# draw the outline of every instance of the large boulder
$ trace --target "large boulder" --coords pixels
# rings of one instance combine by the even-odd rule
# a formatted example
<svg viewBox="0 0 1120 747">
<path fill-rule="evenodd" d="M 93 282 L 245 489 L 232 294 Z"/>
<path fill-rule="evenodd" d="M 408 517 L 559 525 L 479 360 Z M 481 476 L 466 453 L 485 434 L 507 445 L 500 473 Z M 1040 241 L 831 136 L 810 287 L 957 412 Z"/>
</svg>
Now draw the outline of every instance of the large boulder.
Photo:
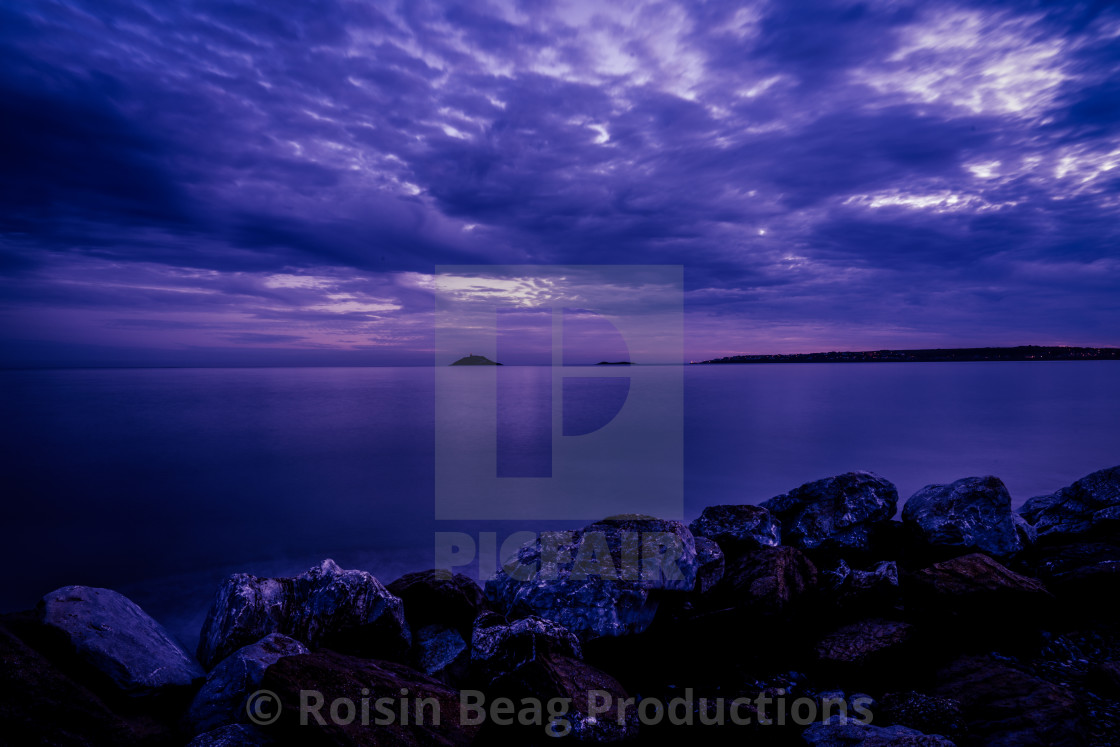
<svg viewBox="0 0 1120 747">
<path fill-rule="evenodd" d="M 914 729 L 899 725 L 883 727 L 861 722 L 844 716 L 834 716 L 826 722 L 811 725 L 803 733 L 803 738 L 806 743 L 814 747 L 955 747 L 955 743 L 943 736 L 925 734 Z"/>
<path fill-rule="evenodd" d="M 765 507 L 752 505 L 717 505 L 705 507 L 700 516 L 689 525 L 689 529 L 696 538 L 703 537 L 713 540 L 728 554 L 735 554 L 741 551 L 755 549 L 766 546 L 777 546 L 781 544 L 781 526 Z"/>
<path fill-rule="evenodd" d="M 981 627 L 988 628 L 1009 625 L 1015 626 L 1040 624 L 1053 609 L 1053 597 L 1039 580 L 1013 572 L 993 559 L 981 553 L 975 553 L 934 564 L 910 576 L 906 589 L 907 609 L 919 621 L 953 618 L 974 627 L 978 633 Z"/>
<path fill-rule="evenodd" d="M 520 619 L 509 622 L 501 615 L 494 613 L 482 613 L 475 623 L 471 644 L 471 662 L 485 684 L 501 676 L 512 672 L 545 656 L 554 655 L 582 658 L 582 649 L 578 638 L 558 623 L 535 616 Z"/>
<path fill-rule="evenodd" d="M 264 731 L 285 743 L 395 747 L 444 747 L 472 744 L 479 728 L 461 720 L 459 692 L 400 663 L 348 656 L 330 651 L 320 651 L 315 653 L 284 657 L 267 669 L 261 687 L 279 700 L 261 709 L 262 714 L 276 720 L 264 727 Z M 388 715 L 377 707 L 380 699 L 387 708 Z"/>
<path fill-rule="evenodd" d="M 1120 592 L 1120 547 L 1112 544 L 1095 542 L 1080 542 L 1039 548 L 1032 556 L 1030 565 L 1034 572 L 1056 596 L 1065 602 L 1072 602 L 1080 609 L 1093 608 L 1107 612 L 1113 611 L 1116 597 Z"/>
<path fill-rule="evenodd" d="M 51 592 L 42 598 L 37 609 L 40 623 L 64 636 L 80 658 L 107 678 L 117 689 L 130 696 L 148 696 L 172 689 L 189 687 L 205 675 L 199 664 L 174 640 L 166 630 L 129 599 L 112 590 L 81 586 L 67 586 Z"/>
<path fill-rule="evenodd" d="M 1011 507 L 1011 497 L 1002 481 L 993 476 L 964 478 L 948 485 L 928 485 L 917 492 L 906 503 L 902 512 L 903 522 L 917 538 L 935 552 L 963 554 L 978 551 L 1000 558 L 1011 556 L 1023 549 Z"/>
<path fill-rule="evenodd" d="M 1076 699 L 1071 691 L 1033 676 L 1013 664 L 988 656 L 970 656 L 956 660 L 938 673 L 938 684 L 932 694 L 961 702 L 965 723 L 971 738 L 988 747 L 1025 747 L 1029 745 L 1048 745 L 1052 747 L 1072 747 L 1085 744 L 1083 725 L 1080 719 Z"/>
<path fill-rule="evenodd" d="M 410 627 L 415 630 L 430 625 L 438 625 L 452 627 L 468 635 L 478 614 L 487 609 L 488 605 L 483 589 L 470 577 L 441 570 L 427 570 L 407 574 L 387 585 L 386 590 L 403 601 L 405 614 Z"/>
<path fill-rule="evenodd" d="M 1115 528 L 1120 510 L 1120 465 L 1095 472 L 1052 494 L 1029 499 L 1020 509 L 1020 513 L 1034 529 L 1040 541 L 1058 539 L 1082 534 L 1103 527 Z"/>
<path fill-rule="evenodd" d="M 815 590 L 818 579 L 816 567 L 804 554 L 792 547 L 765 547 L 742 556 L 726 569 L 723 579 L 712 592 L 712 604 L 718 607 L 728 607 L 747 610 L 755 616 L 775 616 L 789 611 Z"/>
<path fill-rule="evenodd" d="M 394 596 L 373 576 L 366 571 L 341 569 L 333 560 L 327 559 L 318 566 L 294 578 L 260 578 L 247 574 L 236 574 L 229 577 L 218 591 L 204 622 L 198 650 L 199 660 L 209 669 L 231 653 L 272 633 L 283 633 L 314 647 L 322 646 L 353 654 L 398 658 L 404 655 L 410 644 L 410 632 L 404 616 L 402 601 Z"/>
<path fill-rule="evenodd" d="M 309 653 L 309 649 L 297 640 L 279 633 L 273 633 L 253 644 L 243 647 L 221 661 L 207 676 L 206 681 L 196 695 L 188 711 L 187 720 L 196 735 L 228 725 L 246 721 L 245 700 L 249 694 L 259 689 L 266 669 L 280 659 L 286 656 Z"/>
<path fill-rule="evenodd" d="M 654 620 L 660 593 L 693 591 L 700 568 L 694 539 L 683 523 L 640 516 L 619 516 L 599 522 L 573 532 L 545 532 L 524 547 L 486 585 L 487 596 L 499 610 L 514 617 L 535 615 L 557 622 L 584 640 L 641 633 Z"/>
<path fill-rule="evenodd" d="M 760 504 L 781 522 L 782 542 L 808 552 L 867 552 L 875 528 L 893 517 L 897 509 L 898 494 L 894 484 L 871 472 L 851 472 L 805 484 L 787 493 Z"/>
</svg>

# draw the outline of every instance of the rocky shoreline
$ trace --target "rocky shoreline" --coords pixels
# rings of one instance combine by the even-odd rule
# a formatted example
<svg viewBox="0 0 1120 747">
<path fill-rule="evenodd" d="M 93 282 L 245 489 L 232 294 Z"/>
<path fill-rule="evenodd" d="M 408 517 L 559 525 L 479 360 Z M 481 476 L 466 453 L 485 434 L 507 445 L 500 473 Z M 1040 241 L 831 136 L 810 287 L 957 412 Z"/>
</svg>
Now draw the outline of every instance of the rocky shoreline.
<svg viewBox="0 0 1120 747">
<path fill-rule="evenodd" d="M 1120 585 L 1120 468 L 1114 466 L 1012 510 L 1011 496 L 997 477 L 975 477 L 921 489 L 901 506 L 895 486 L 873 473 L 852 472 L 803 485 L 759 505 L 709 506 L 692 524 L 640 516 L 610 517 L 573 532 L 543 532 L 482 587 L 469 577 L 438 571 L 411 573 L 386 585 L 366 571 L 342 569 L 330 559 L 292 579 L 231 575 L 213 597 L 196 652 L 187 652 L 136 604 L 112 590 L 73 586 L 47 593 L 35 610 L 0 616 L 0 743 L 68 745 L 532 745 L 557 741 L 656 744 L 698 737 L 704 744 L 915 745 L 1120 745 L 1120 620 L 1112 604 Z"/>
</svg>

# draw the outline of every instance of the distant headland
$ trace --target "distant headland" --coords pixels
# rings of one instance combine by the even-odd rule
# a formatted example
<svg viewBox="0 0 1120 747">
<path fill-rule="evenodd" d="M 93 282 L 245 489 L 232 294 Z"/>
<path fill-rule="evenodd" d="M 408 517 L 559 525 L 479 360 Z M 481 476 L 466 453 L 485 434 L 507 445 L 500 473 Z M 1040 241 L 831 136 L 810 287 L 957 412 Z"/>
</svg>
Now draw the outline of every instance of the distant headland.
<svg viewBox="0 0 1120 747">
<path fill-rule="evenodd" d="M 471 354 L 456 361 L 450 364 L 453 366 L 494 366 L 503 364 L 491 360 L 484 356 Z"/>
<path fill-rule="evenodd" d="M 960 362 L 983 361 L 1053 361 L 1076 360 L 1120 360 L 1120 348 L 1108 348 L 1026 345 L 1028 346 L 931 349 L 826 352 L 795 354 L 744 354 L 697 362 L 699 364 L 740 363 L 806 363 L 829 362 Z"/>
</svg>

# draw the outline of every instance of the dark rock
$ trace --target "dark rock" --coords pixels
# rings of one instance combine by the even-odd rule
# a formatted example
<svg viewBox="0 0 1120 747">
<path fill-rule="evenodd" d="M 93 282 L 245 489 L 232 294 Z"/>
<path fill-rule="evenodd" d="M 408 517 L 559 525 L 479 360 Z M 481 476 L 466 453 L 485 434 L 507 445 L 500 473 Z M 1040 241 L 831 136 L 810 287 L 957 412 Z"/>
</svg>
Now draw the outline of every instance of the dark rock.
<svg viewBox="0 0 1120 747">
<path fill-rule="evenodd" d="M 725 557 L 719 546 L 715 541 L 698 536 L 695 541 L 696 547 L 698 568 L 697 573 L 696 592 L 700 594 L 706 593 L 722 579 L 725 571 Z"/>
<path fill-rule="evenodd" d="M 948 485 L 928 485 L 917 492 L 906 503 L 902 512 L 903 523 L 924 543 L 935 551 L 962 554 L 975 551 L 983 552 L 995 557 L 1005 558 L 1019 552 L 1023 548 L 1011 509 L 1011 497 L 1001 480 L 994 476 L 961 479 Z"/>
<path fill-rule="evenodd" d="M 1114 698 L 1120 694 L 1120 661 L 1108 660 L 1091 665 L 1088 672 L 1088 684 L 1094 689 Z"/>
<path fill-rule="evenodd" d="M 0 627 L 0 721 L 3 731 L 0 735 L 0 744 L 51 745 L 74 747 L 92 747 L 100 745 L 118 745 L 125 747 L 140 744 L 140 738 L 125 721 L 111 710 L 102 699 L 61 671 L 49 660 L 4 629 Z"/>
<path fill-rule="evenodd" d="M 1029 563 L 1032 570 L 1058 598 L 1067 603 L 1074 602 L 1078 610 L 1093 609 L 1108 613 L 1114 610 L 1114 601 L 1120 592 L 1120 547 L 1111 544 L 1086 542 L 1063 545 L 1053 545 L 1039 548 L 1033 553 Z"/>
<path fill-rule="evenodd" d="M 348 653 L 395 658 L 403 656 L 410 643 L 410 632 L 404 617 L 402 601 L 394 596 L 373 576 L 365 571 L 341 569 L 329 558 L 300 576 L 280 579 L 259 578 L 248 574 L 231 575 L 219 590 L 204 622 L 198 653 L 200 661 L 209 669 L 234 651 L 274 632 L 283 633 L 314 647 L 324 646 Z"/>
<path fill-rule="evenodd" d="M 962 705 L 965 723 L 971 738 L 988 747 L 1017 747 L 1031 745 L 1047 745 L 1053 747 L 1072 747 L 1085 744 L 1083 726 L 1080 722 L 1076 700 L 1070 691 L 1031 675 L 1012 664 L 989 656 L 960 658 L 938 673 L 939 683 L 932 694 L 957 700 Z"/>
<path fill-rule="evenodd" d="M 844 626 L 824 637 L 816 647 L 817 657 L 826 664 L 848 667 L 867 667 L 875 660 L 880 660 L 887 656 L 897 657 L 899 650 L 910 640 L 912 626 L 904 622 L 881 619 L 868 619 Z"/>
<path fill-rule="evenodd" d="M 477 616 L 489 606 L 482 588 L 470 577 L 441 570 L 429 570 L 407 574 L 386 586 L 389 592 L 402 600 L 407 621 L 413 630 L 432 625 L 450 626 L 468 635 Z"/>
<path fill-rule="evenodd" d="M 353 657 L 329 651 L 285 657 L 268 668 L 261 686 L 279 697 L 279 719 L 262 730 L 286 743 L 325 745 L 367 745 L 404 747 L 471 745 L 479 728 L 461 722 L 458 692 L 400 663 Z M 377 710 L 377 700 L 389 698 L 392 723 L 377 723 L 387 717 Z M 368 722 L 363 725 L 362 704 L 368 698 Z M 308 706 L 301 715 L 301 697 L 307 697 Z M 408 724 L 404 724 L 401 714 L 402 703 L 408 716 Z M 332 706 L 335 702 L 339 718 L 332 718 Z M 318 696 L 322 695 L 322 704 L 317 710 Z M 353 707 L 352 712 L 344 701 L 349 700 Z M 301 716 L 305 716 L 306 723 L 301 725 Z"/>
<path fill-rule="evenodd" d="M 712 592 L 713 604 L 749 610 L 760 615 L 776 615 L 787 611 L 806 598 L 816 587 L 818 578 L 815 566 L 804 554 L 792 547 L 781 546 L 763 548 L 742 556 L 726 569 L 723 579 Z"/>
<path fill-rule="evenodd" d="M 943 618 L 947 616 L 960 616 L 975 624 L 984 623 L 989 625 L 1041 623 L 1053 608 L 1053 597 L 1039 580 L 1017 574 L 984 554 L 975 553 L 935 564 L 914 574 L 906 586 L 907 610 L 920 618 Z"/>
<path fill-rule="evenodd" d="M 433 624 L 413 630 L 413 662 L 417 669 L 426 674 L 446 682 L 459 681 L 465 673 L 470 659 L 470 647 L 457 628 L 445 625 Z"/>
<path fill-rule="evenodd" d="M 907 727 L 898 725 L 884 727 L 861 723 L 856 720 L 837 716 L 824 723 L 816 723 L 807 728 L 803 734 L 804 742 L 815 747 L 955 747 L 955 743 L 940 735 L 929 735 Z"/>
<path fill-rule="evenodd" d="M 559 623 L 584 640 L 640 633 L 653 621 L 658 605 L 657 592 L 688 592 L 695 588 L 699 567 L 694 539 L 683 523 L 638 516 L 622 516 L 601 521 L 574 532 L 545 532 L 519 550 L 516 557 L 486 583 L 487 595 L 498 609 L 512 616 L 536 615 Z"/>
<path fill-rule="evenodd" d="M 1059 539 L 1089 532 L 1102 524 L 1114 524 L 1117 509 L 1120 505 L 1120 465 L 1093 473 L 1050 495 L 1032 498 L 1021 507 L 1020 513 L 1036 531 L 1039 541 Z"/>
<path fill-rule="evenodd" d="M 550 620 L 532 616 L 510 622 L 497 613 L 483 613 L 476 621 L 472 637 L 471 656 L 472 664 L 481 674 L 484 682 L 489 682 L 501 675 L 510 673 L 542 657 L 554 655 L 582 658 L 582 649 L 578 638 L 561 625 Z"/>
<path fill-rule="evenodd" d="M 508 697 L 516 703 L 526 696 L 544 703 L 557 698 L 570 700 L 568 711 L 564 717 L 571 730 L 563 738 L 580 743 L 612 743 L 633 739 L 637 735 L 639 724 L 636 708 L 632 704 L 620 708 L 621 701 L 629 697 L 621 685 L 609 675 L 575 658 L 557 654 L 550 654 L 538 658 L 494 682 L 491 689 L 495 697 Z M 532 738 L 544 735 L 544 727 L 533 725 L 531 733 Z M 548 738 L 519 741 L 513 743 L 548 743 Z M 608 709 L 603 713 L 592 715 L 592 705 Z M 597 703 L 589 702 L 592 697 L 599 699 Z"/>
<path fill-rule="evenodd" d="M 880 561 L 867 570 L 853 569 L 842 559 L 836 567 L 821 574 L 821 585 L 826 598 L 833 607 L 846 612 L 859 611 L 870 613 L 881 613 L 894 607 L 899 602 L 899 580 L 897 563 L 893 561 Z"/>
<path fill-rule="evenodd" d="M 199 664 L 168 634 L 166 630 L 129 599 L 112 590 L 70 585 L 57 590 L 43 597 L 38 606 L 39 619 L 43 625 L 64 635 L 80 658 L 103 675 L 125 694 L 132 696 L 152 696 L 169 689 L 189 687 L 205 675 Z"/>
<path fill-rule="evenodd" d="M 818 551 L 843 552 L 847 551 L 866 552 L 876 526 L 891 519 L 897 510 L 898 496 L 895 486 L 883 478 L 868 472 L 852 472 L 808 483 L 762 504 L 782 525 L 782 542 L 808 552 Z"/>
<path fill-rule="evenodd" d="M 259 730 L 253 727 L 241 724 L 235 724 L 221 727 L 196 736 L 186 747 L 265 747 L 274 743 Z"/>
<path fill-rule="evenodd" d="M 279 633 L 273 633 L 253 644 L 243 647 L 221 661 L 207 676 L 206 681 L 193 700 L 187 715 L 187 720 L 195 734 L 212 731 L 220 727 L 246 721 L 245 697 L 259 689 L 266 669 L 284 656 L 309 653 L 309 649 L 299 641 Z"/>
<path fill-rule="evenodd" d="M 875 713 L 876 719 L 891 724 L 901 725 L 926 733 L 943 735 L 955 739 L 964 736 L 967 731 L 964 722 L 961 702 L 951 698 L 939 697 L 911 691 L 899 693 L 888 693 L 879 699 Z"/>
<path fill-rule="evenodd" d="M 704 508 L 700 516 L 688 526 L 695 538 L 704 537 L 714 541 L 729 555 L 766 546 L 777 546 L 781 544 L 781 528 L 779 522 L 772 517 L 769 511 L 761 506 L 749 505 L 718 505 Z"/>
</svg>

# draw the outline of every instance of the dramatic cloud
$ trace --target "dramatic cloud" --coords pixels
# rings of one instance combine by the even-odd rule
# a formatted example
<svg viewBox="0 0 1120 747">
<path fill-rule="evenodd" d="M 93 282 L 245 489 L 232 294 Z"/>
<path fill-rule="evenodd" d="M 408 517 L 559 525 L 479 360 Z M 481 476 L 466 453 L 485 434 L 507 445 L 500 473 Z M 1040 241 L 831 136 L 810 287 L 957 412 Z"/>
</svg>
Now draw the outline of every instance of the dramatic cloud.
<svg viewBox="0 0 1120 747">
<path fill-rule="evenodd" d="M 427 363 L 432 357 L 433 272 L 442 264 L 677 264 L 685 271 L 685 357 L 848 348 L 1021 343 L 1120 345 L 1120 13 L 1105 4 L 935 3 L 509 2 L 203 1 L 44 0 L 0 7 L 0 315 L 5 363 Z"/>
</svg>

